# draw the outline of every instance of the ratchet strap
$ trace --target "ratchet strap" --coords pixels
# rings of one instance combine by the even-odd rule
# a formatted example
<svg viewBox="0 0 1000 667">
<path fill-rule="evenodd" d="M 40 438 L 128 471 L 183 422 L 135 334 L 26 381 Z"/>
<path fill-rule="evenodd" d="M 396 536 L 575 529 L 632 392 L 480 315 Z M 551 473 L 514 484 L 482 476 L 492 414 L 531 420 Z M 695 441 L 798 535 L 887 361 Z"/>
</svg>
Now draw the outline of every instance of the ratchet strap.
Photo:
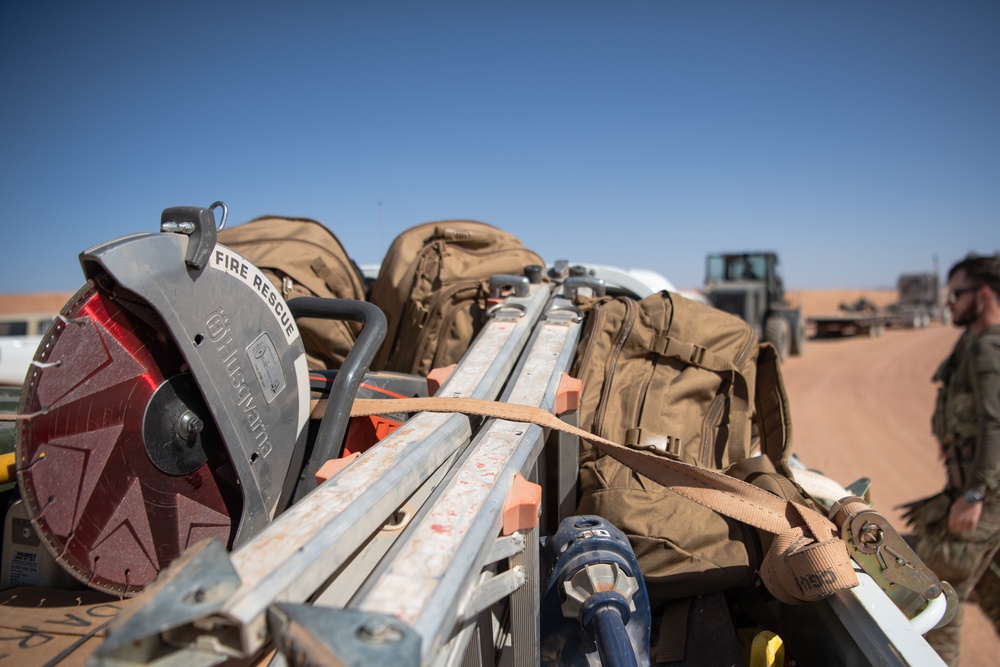
<svg viewBox="0 0 1000 667">
<path fill-rule="evenodd" d="M 532 424 L 561 431 L 586 440 L 628 467 L 681 495 L 721 514 L 776 536 L 762 564 L 760 574 L 765 586 L 777 600 L 789 604 L 818 600 L 858 585 L 846 543 L 840 537 L 838 528 L 823 515 L 800 504 L 785 500 L 764 490 L 723 473 L 701 468 L 641 450 L 626 447 L 567 424 L 550 412 L 538 407 L 467 398 L 429 397 L 391 400 L 375 399 L 355 399 L 351 414 L 357 416 L 405 412 L 451 412 Z"/>
</svg>

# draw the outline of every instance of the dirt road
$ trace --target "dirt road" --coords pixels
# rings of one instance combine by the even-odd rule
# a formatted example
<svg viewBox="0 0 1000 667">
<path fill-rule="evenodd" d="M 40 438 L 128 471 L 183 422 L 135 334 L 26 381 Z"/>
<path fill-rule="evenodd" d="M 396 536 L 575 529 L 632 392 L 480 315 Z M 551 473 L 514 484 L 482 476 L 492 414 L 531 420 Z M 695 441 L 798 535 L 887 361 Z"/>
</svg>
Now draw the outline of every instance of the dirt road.
<svg viewBox="0 0 1000 667">
<path fill-rule="evenodd" d="M 929 380 L 960 334 L 956 328 L 938 325 L 919 330 L 891 330 L 876 338 L 860 337 L 809 341 L 803 356 L 789 359 L 782 368 L 789 396 L 793 425 L 793 450 L 808 467 L 819 470 L 845 486 L 864 476 L 871 478 L 872 503 L 902 531 L 907 530 L 896 507 L 905 502 L 933 494 L 944 487 L 945 480 L 936 442 L 930 434 L 930 420 L 936 390 Z M 1000 637 L 978 608 L 970 604 L 963 629 L 963 667 L 994 666 L 1000 653 Z"/>
</svg>

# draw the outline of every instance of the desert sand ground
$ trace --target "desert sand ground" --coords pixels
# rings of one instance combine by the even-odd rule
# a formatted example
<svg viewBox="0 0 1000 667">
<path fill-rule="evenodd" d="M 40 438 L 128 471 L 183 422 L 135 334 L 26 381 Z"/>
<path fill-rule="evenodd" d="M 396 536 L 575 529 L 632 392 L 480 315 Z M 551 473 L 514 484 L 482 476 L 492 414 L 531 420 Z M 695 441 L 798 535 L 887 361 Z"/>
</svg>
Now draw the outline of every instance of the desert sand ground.
<svg viewBox="0 0 1000 667">
<path fill-rule="evenodd" d="M 960 332 L 954 327 L 937 324 L 918 330 L 890 330 L 878 338 L 858 337 L 809 341 L 803 356 L 790 358 L 782 367 L 789 397 L 793 427 L 793 450 L 807 466 L 821 471 L 845 486 L 864 476 L 871 479 L 872 502 L 904 535 L 908 532 L 897 508 L 903 503 L 936 493 L 946 484 L 936 443 L 929 430 L 935 390 L 929 378 L 951 349 Z M 963 629 L 963 667 L 975 667 L 999 664 L 1000 637 L 978 607 L 970 604 Z M 803 308 L 809 301 L 822 312 L 833 312 L 839 299 L 850 300 L 857 297 L 828 294 L 803 295 Z M 872 293 L 864 296 L 875 302 Z"/>
</svg>

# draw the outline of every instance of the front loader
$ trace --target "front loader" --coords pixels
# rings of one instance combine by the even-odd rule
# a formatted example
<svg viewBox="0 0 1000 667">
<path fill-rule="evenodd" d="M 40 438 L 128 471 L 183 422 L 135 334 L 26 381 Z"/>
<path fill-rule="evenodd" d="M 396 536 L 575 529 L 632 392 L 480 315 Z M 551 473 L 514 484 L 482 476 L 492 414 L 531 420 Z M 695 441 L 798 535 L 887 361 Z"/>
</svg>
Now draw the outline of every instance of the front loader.
<svg viewBox="0 0 1000 667">
<path fill-rule="evenodd" d="M 787 300 L 783 283 L 778 271 L 778 255 L 773 252 L 737 252 L 710 255 L 707 259 L 704 292 L 714 306 L 739 317 L 751 325 L 761 339 L 772 343 L 778 351 L 779 358 L 785 360 L 789 355 L 802 355 L 806 341 L 805 323 L 800 308 L 791 304 Z"/>
</svg>

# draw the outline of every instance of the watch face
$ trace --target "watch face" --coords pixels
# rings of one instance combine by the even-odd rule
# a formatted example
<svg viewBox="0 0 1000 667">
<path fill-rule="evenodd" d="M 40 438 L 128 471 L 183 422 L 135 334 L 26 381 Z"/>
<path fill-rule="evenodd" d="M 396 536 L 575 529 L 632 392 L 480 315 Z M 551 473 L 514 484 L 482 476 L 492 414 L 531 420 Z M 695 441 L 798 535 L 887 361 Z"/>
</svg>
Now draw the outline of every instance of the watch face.
<svg viewBox="0 0 1000 667">
<path fill-rule="evenodd" d="M 967 490 L 964 495 L 964 499 L 969 503 L 977 503 L 982 502 L 984 498 L 984 494 L 977 490 Z"/>
</svg>

